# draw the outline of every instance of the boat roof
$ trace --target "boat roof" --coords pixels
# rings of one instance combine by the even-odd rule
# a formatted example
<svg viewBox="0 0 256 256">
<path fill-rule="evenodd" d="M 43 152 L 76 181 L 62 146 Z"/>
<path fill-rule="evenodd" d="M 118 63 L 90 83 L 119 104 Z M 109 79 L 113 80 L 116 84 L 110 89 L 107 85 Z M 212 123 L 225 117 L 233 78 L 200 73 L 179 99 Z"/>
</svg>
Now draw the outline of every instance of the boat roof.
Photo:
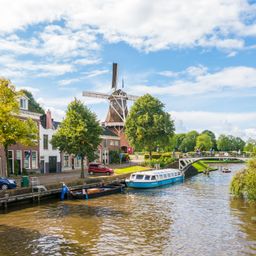
<svg viewBox="0 0 256 256">
<path fill-rule="evenodd" d="M 143 175 L 157 175 L 171 173 L 180 172 L 180 170 L 179 169 L 175 169 L 167 168 L 169 169 L 154 170 L 150 171 L 138 172 L 132 174 L 138 175 L 136 174 Z"/>
</svg>

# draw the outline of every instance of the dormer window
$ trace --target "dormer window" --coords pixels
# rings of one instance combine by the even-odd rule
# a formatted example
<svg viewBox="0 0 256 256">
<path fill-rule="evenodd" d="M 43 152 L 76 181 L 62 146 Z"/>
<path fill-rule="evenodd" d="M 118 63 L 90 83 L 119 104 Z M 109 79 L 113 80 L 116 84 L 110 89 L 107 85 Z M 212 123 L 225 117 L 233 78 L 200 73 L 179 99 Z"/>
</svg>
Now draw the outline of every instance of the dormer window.
<svg viewBox="0 0 256 256">
<path fill-rule="evenodd" d="M 21 99 L 20 97 L 20 108 L 24 110 L 28 110 L 28 100 L 27 99 L 22 97 Z"/>
</svg>

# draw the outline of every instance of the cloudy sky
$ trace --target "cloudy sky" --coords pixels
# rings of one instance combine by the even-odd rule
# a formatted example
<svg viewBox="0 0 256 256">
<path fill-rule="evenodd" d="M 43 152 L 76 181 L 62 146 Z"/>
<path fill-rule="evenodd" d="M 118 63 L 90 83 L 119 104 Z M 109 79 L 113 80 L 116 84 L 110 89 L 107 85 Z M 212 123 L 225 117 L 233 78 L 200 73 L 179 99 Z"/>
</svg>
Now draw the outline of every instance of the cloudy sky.
<svg viewBox="0 0 256 256">
<path fill-rule="evenodd" d="M 51 109 L 55 119 L 62 120 L 68 103 L 75 97 L 80 98 L 103 120 L 107 110 L 108 102 L 82 97 L 82 90 L 110 93 L 112 62 L 119 62 L 119 87 L 123 78 L 125 82 L 125 88 L 130 94 L 139 95 L 150 93 L 162 101 L 175 120 L 177 132 L 184 132 L 194 129 L 200 131 L 208 128 L 218 134 L 225 133 L 244 137 L 256 137 L 256 0 L 160 0 L 156 1 L 136 0 L 93 0 L 89 1 L 79 0 L 0 0 L 0 75 L 9 78 L 19 88 L 28 88 L 45 109 Z"/>
</svg>

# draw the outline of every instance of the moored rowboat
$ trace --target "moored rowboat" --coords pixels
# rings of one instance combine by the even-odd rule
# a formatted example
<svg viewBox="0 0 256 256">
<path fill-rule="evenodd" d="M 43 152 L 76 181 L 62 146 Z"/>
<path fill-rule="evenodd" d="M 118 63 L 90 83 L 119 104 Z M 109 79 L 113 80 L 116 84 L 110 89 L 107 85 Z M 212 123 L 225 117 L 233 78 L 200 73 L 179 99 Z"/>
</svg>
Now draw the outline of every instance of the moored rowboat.
<svg viewBox="0 0 256 256">
<path fill-rule="evenodd" d="M 88 188 L 87 188 L 72 190 L 69 191 L 69 198 L 74 199 L 89 199 L 99 197 L 122 192 L 124 188 L 124 185 L 120 184 L 121 185 L 109 185 L 100 187 Z"/>
</svg>

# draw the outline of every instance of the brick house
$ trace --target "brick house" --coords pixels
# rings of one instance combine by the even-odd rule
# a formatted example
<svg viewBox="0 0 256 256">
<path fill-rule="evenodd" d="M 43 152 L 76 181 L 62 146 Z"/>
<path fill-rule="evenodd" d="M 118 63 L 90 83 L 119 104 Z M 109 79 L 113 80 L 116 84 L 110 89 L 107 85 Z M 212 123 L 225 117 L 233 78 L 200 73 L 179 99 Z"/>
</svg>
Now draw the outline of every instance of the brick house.
<svg viewBox="0 0 256 256">
<path fill-rule="evenodd" d="M 11 174 L 18 173 L 16 174 L 21 174 L 25 168 L 27 171 L 38 171 L 39 165 L 39 159 L 40 155 L 39 148 L 39 143 L 35 146 L 31 147 L 31 146 L 27 147 L 18 143 L 13 145 L 9 146 L 8 151 L 8 158 L 10 169 Z M 28 111 L 28 99 L 25 95 L 19 98 L 20 107 L 20 111 L 19 118 L 25 120 L 30 118 L 36 122 L 39 132 L 40 118 L 40 114 Z M 7 176 L 6 167 L 6 160 L 4 150 L 0 144 L 0 176 Z"/>
</svg>

